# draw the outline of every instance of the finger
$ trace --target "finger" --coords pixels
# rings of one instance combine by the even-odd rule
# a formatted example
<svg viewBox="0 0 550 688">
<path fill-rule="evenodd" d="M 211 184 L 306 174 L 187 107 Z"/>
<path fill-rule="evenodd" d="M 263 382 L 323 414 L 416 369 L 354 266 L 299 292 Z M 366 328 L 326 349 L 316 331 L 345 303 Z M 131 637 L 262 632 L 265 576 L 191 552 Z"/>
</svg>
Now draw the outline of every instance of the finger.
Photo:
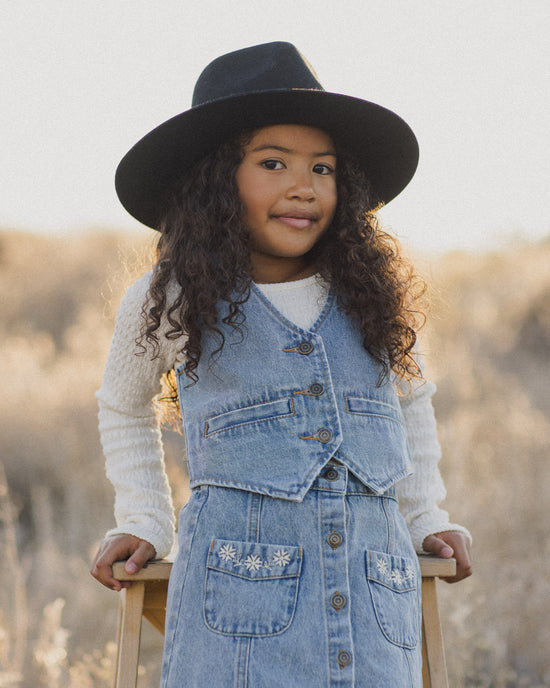
<svg viewBox="0 0 550 688">
<path fill-rule="evenodd" d="M 424 551 L 432 553 L 441 558 L 451 558 L 454 553 L 453 547 L 440 537 L 436 535 L 430 535 L 425 538 L 423 545 Z"/>
<path fill-rule="evenodd" d="M 134 574 L 140 571 L 148 561 L 154 557 L 156 553 L 154 547 L 149 543 L 145 541 L 141 541 L 138 547 L 125 564 L 125 571 L 129 574 Z"/>
<path fill-rule="evenodd" d="M 443 579 L 449 583 L 456 583 L 472 575 L 473 571 L 470 547 L 470 539 L 463 534 L 451 531 L 450 532 L 438 534 L 439 538 L 445 540 L 454 550 L 454 554 L 457 564 L 457 568 L 455 576 Z"/>
</svg>

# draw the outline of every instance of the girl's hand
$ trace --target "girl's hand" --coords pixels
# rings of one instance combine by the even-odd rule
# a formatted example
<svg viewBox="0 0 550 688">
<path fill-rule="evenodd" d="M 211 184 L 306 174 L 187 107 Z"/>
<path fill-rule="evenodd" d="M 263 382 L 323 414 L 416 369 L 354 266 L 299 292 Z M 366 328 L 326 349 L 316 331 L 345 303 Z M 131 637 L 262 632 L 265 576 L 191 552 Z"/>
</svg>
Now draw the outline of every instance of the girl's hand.
<svg viewBox="0 0 550 688">
<path fill-rule="evenodd" d="M 433 553 L 442 558 L 448 558 L 455 557 L 457 564 L 456 576 L 442 579 L 449 583 L 454 583 L 471 576 L 473 572 L 469 538 L 460 532 L 452 531 L 448 532 L 438 533 L 427 536 L 423 543 L 423 547 L 424 551 Z"/>
<path fill-rule="evenodd" d="M 155 557 L 156 553 L 155 549 L 151 544 L 132 535 L 123 534 L 109 537 L 103 540 L 93 561 L 90 574 L 104 585 L 112 590 L 119 591 L 123 588 L 127 588 L 131 585 L 131 581 L 120 581 L 113 578 L 112 565 L 115 561 L 128 559 L 125 565 L 125 571 L 130 574 L 135 574 L 151 559 Z"/>
</svg>

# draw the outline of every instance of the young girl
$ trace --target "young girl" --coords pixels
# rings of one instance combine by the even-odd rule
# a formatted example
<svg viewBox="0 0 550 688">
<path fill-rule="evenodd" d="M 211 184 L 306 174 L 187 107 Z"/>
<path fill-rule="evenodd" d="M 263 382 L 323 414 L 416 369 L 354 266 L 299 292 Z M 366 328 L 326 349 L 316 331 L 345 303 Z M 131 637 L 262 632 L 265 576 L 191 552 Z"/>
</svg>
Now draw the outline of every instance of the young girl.
<svg viewBox="0 0 550 688">
<path fill-rule="evenodd" d="M 178 531 L 179 549 L 170 580 L 162 686 L 237 688 L 358 686 L 383 687 L 421 686 L 420 579 L 416 550 L 457 557 L 457 581 L 471 574 L 468 532 L 437 507 L 445 493 L 438 469 L 439 451 L 431 402 L 434 386 L 424 380 L 412 351 L 416 340 L 415 279 L 390 238 L 379 230 L 373 212 L 405 188 L 417 166 L 417 142 L 409 127 L 391 111 L 365 101 L 324 91 L 308 64 L 291 44 L 274 42 L 222 56 L 208 66 L 197 81 L 192 109 L 166 122 L 142 139 L 123 159 L 117 171 L 117 191 L 124 206 L 135 218 L 160 231 L 156 268 L 131 286 L 121 305 L 99 398 L 100 426 L 109 477 L 116 489 L 117 528 L 109 532 L 94 560 L 92 574 L 105 585 L 119 591 L 124 584 L 112 578 L 112 562 L 127 558 L 126 571 L 136 573 L 150 558 L 167 556 L 173 544 L 173 514 L 154 404 L 163 374 L 175 376 L 186 441 L 191 497 L 181 512 Z"/>
</svg>

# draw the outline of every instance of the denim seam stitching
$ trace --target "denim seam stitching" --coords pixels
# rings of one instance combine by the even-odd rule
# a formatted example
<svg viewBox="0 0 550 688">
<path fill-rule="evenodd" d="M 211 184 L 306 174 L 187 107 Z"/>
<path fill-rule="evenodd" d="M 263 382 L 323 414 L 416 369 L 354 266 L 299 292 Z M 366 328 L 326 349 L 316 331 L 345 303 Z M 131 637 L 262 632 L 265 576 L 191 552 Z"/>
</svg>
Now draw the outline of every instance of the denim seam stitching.
<svg viewBox="0 0 550 688">
<path fill-rule="evenodd" d="M 183 602 L 183 592 L 189 568 L 190 555 L 187 559 L 183 578 L 180 587 L 180 591 L 178 607 L 178 611 L 176 617 L 176 622 L 172 634 L 172 640 L 168 662 L 169 671 L 165 681 L 168 682 L 169 676 L 172 671 L 173 664 L 172 663 L 172 657 L 175 644 L 173 641 L 176 635 L 183 616 L 181 613 L 181 609 Z M 196 525 L 200 516 L 200 514 L 207 500 L 208 494 L 207 490 L 202 503 L 199 507 L 194 520 L 195 526 L 189 547 L 189 552 L 191 552 L 196 532 Z"/>
<path fill-rule="evenodd" d="M 395 532 L 394 523 L 390 513 L 388 511 L 388 505 L 386 501 L 382 501 L 381 504 L 384 514 L 386 522 L 387 530 L 387 548 L 388 552 L 394 552 L 395 548 Z"/>
</svg>

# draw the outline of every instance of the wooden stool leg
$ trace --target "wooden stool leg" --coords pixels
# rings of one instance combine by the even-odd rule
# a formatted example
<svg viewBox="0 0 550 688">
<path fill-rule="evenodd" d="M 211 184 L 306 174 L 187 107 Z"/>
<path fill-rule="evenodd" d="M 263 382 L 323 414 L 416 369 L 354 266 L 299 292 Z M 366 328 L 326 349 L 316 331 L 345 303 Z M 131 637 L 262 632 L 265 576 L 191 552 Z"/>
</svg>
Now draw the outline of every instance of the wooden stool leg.
<svg viewBox="0 0 550 688">
<path fill-rule="evenodd" d="M 114 688 L 136 688 L 139 657 L 141 630 L 145 585 L 143 581 L 132 582 L 132 586 L 121 593 L 118 633 L 118 647 L 116 663 L 116 671 Z"/>
<path fill-rule="evenodd" d="M 422 606 L 423 682 L 424 688 L 448 688 L 448 682 L 444 647 L 438 607 L 436 588 L 436 579 L 432 577 L 422 578 Z"/>
</svg>

